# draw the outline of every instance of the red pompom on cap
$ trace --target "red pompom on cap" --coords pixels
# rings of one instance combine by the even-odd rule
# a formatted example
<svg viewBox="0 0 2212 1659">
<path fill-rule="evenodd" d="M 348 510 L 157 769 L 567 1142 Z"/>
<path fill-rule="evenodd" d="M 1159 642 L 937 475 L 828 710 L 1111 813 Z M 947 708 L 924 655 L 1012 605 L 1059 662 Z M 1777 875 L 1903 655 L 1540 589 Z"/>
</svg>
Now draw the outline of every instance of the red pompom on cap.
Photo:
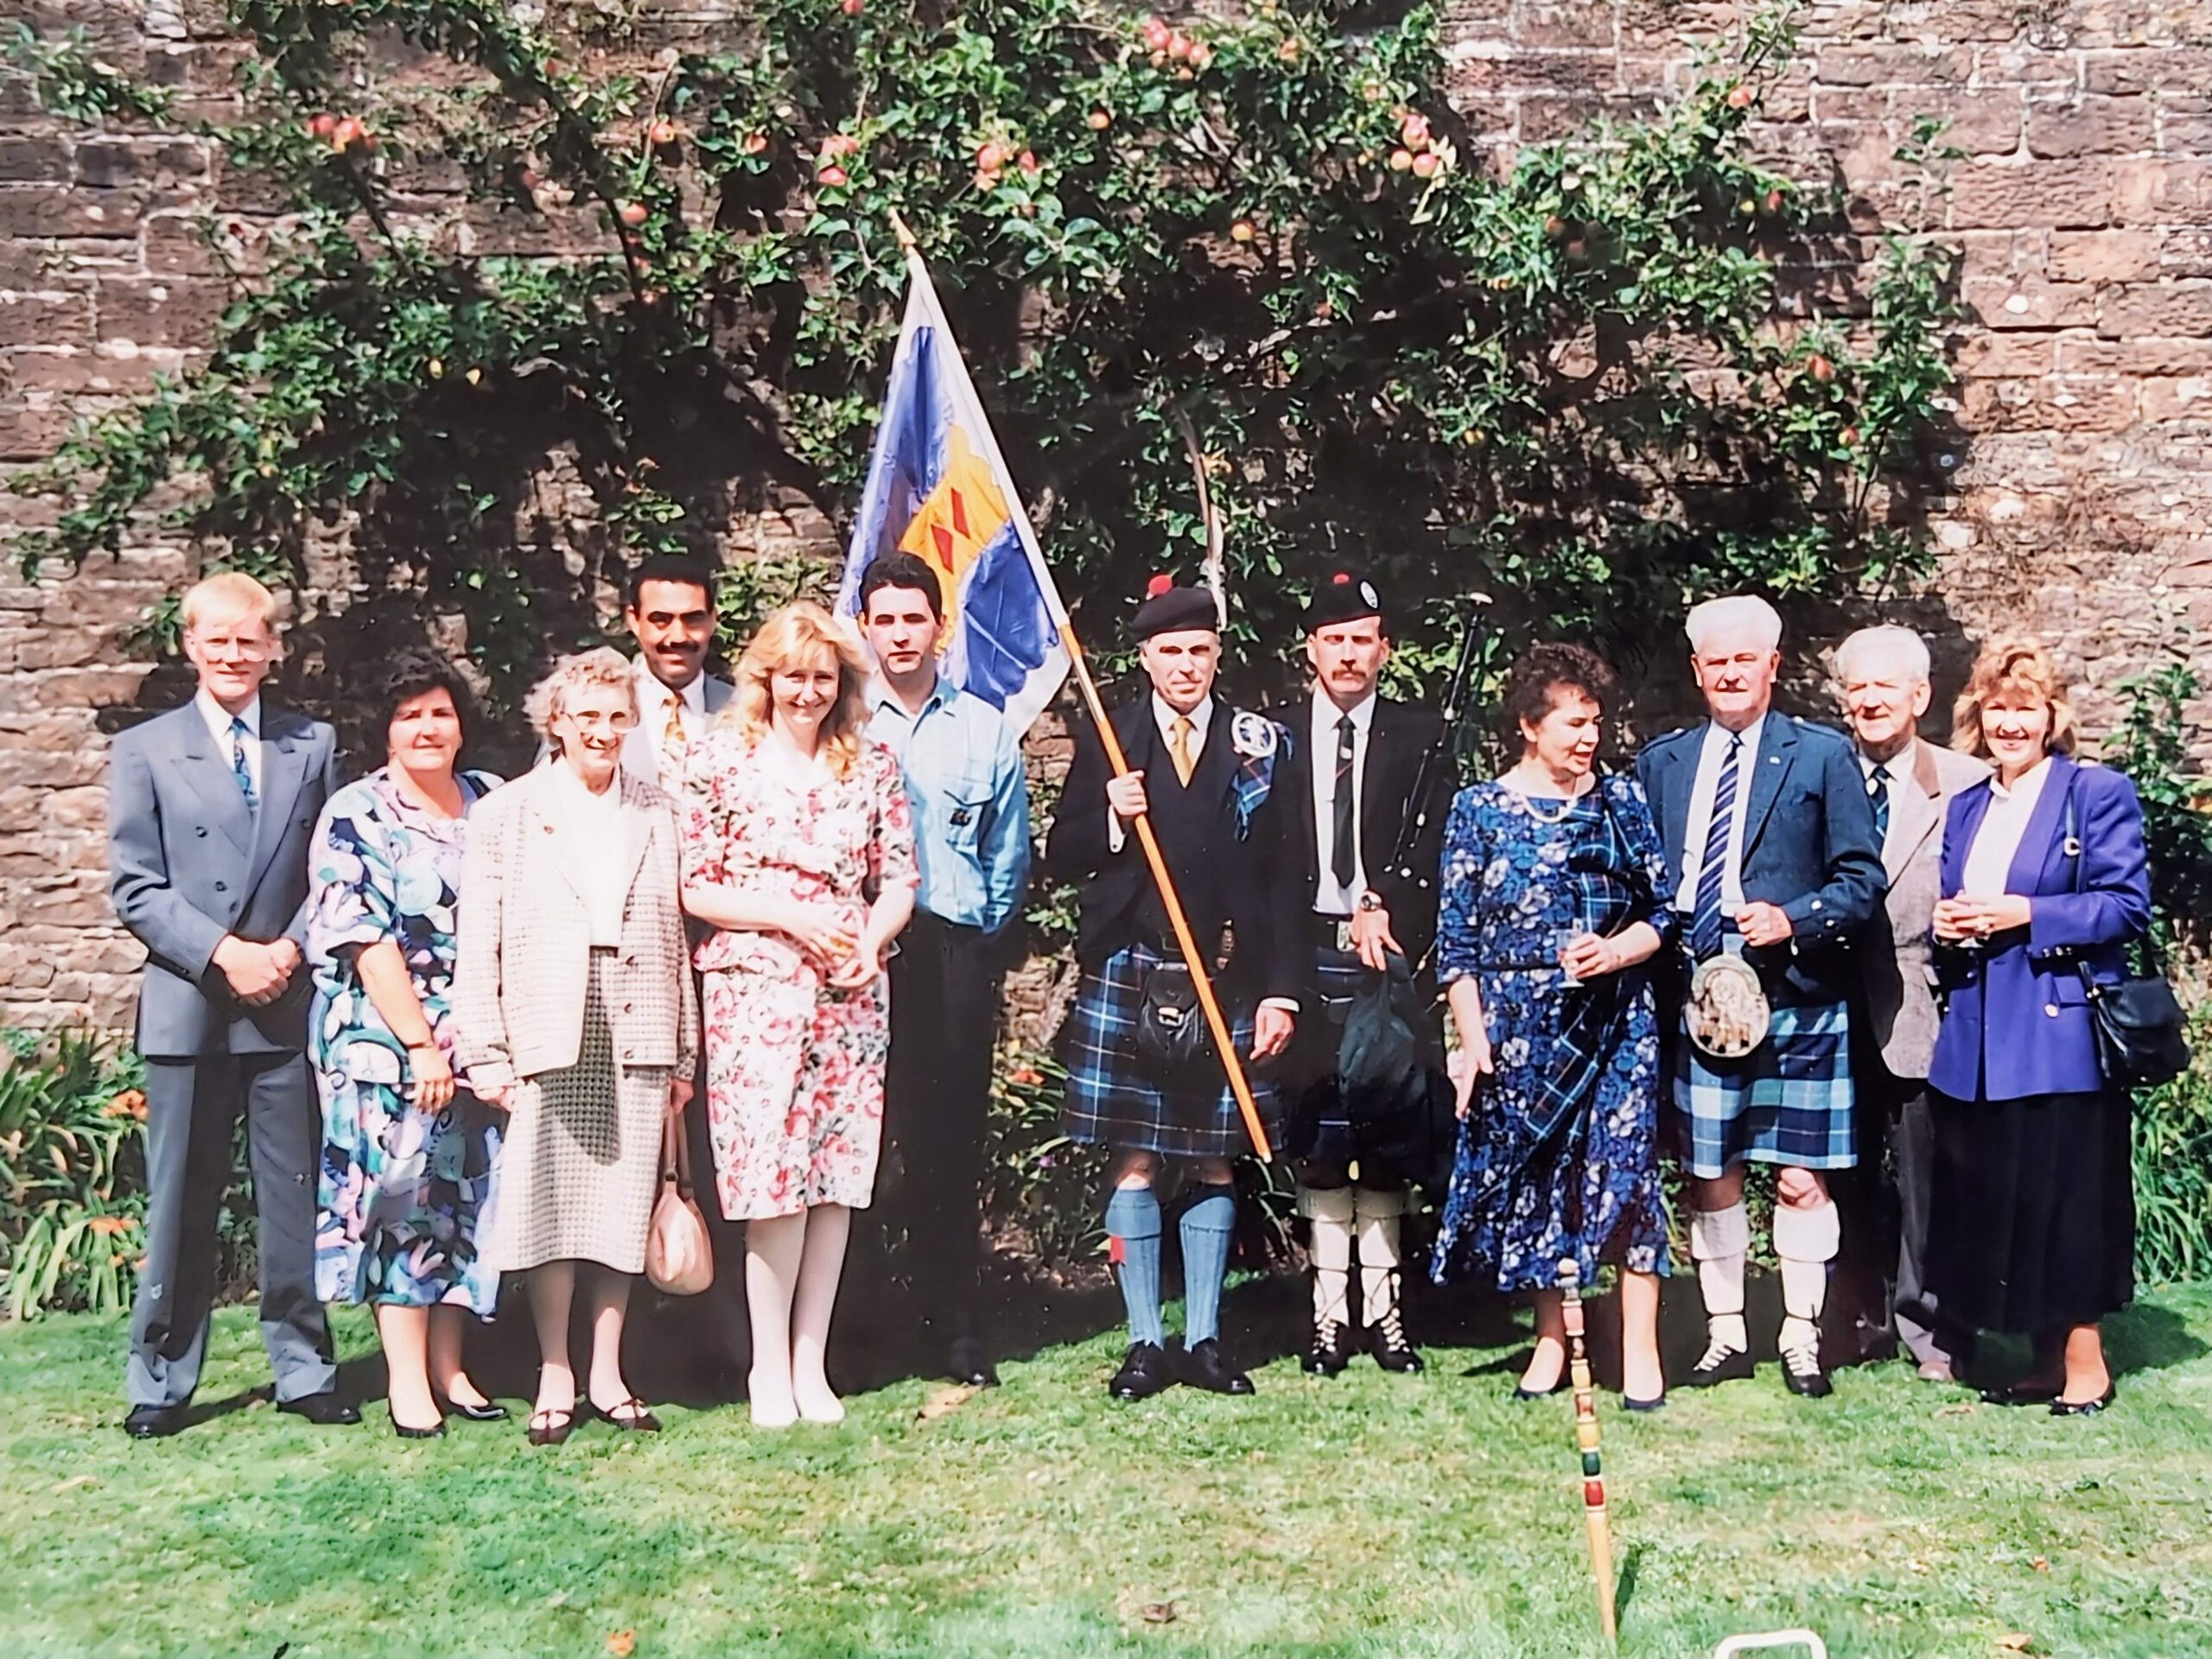
<svg viewBox="0 0 2212 1659">
<path fill-rule="evenodd" d="M 1162 573 L 1154 575 L 1147 582 L 1145 592 L 1147 599 L 1157 598 L 1169 592 L 1174 585 L 1173 575 Z"/>
<path fill-rule="evenodd" d="M 1350 572 L 1339 571 L 1332 577 L 1332 584 L 1337 586 L 1349 586 L 1352 580 Z"/>
</svg>

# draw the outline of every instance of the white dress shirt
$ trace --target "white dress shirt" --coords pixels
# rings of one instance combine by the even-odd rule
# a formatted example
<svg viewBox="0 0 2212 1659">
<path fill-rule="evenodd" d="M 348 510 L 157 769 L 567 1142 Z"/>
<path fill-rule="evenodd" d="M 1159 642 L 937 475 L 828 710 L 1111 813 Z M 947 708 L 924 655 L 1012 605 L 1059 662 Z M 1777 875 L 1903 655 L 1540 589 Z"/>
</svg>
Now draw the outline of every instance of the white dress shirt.
<svg viewBox="0 0 2212 1659">
<path fill-rule="evenodd" d="M 593 948 L 621 946 L 622 921 L 631 873 L 630 823 L 622 810 L 620 778 L 616 778 L 604 791 L 593 792 L 567 763 L 556 760 L 549 763 L 558 779 L 563 847 L 586 905 Z"/>
<path fill-rule="evenodd" d="M 1675 901 L 1676 910 L 1688 914 L 1694 910 L 1697 885 L 1705 858 L 1718 784 L 1732 737 L 1740 737 L 1742 744 L 1737 760 L 1737 779 L 1723 871 L 1720 907 L 1724 916 L 1732 915 L 1745 905 L 1741 877 L 1747 810 L 1758 759 L 1759 741 L 1767 715 L 1763 715 L 1738 734 L 1732 734 L 1715 721 L 1707 724 L 1689 802 L 1685 830 L 1683 868 Z"/>
<path fill-rule="evenodd" d="M 2050 772 L 2048 756 L 2008 787 L 1992 776 L 1989 804 L 1967 851 L 1962 871 L 1961 896 L 1981 900 L 1993 899 L 2007 893 L 2010 871 Z"/>
<path fill-rule="evenodd" d="M 639 720 L 624 741 L 622 767 L 645 782 L 659 783 L 661 749 L 671 702 L 687 743 L 696 743 L 706 734 L 711 723 L 706 705 L 707 676 L 703 671 L 677 693 L 652 675 L 643 656 L 633 660 L 633 676 Z"/>
<path fill-rule="evenodd" d="M 1377 698 L 1373 692 L 1351 710 L 1342 710 L 1318 685 L 1311 696 L 1310 734 L 1318 872 L 1313 909 L 1324 915 L 1347 916 L 1353 912 L 1357 897 L 1368 886 L 1360 830 L 1363 821 L 1364 769 Z M 1338 886 L 1332 868 L 1334 848 L 1334 791 L 1338 722 L 1348 715 L 1353 723 L 1351 776 L 1354 868 L 1350 887 Z"/>
<path fill-rule="evenodd" d="M 264 798 L 264 762 L 261 742 L 262 702 L 258 695 L 238 715 L 246 726 L 245 757 L 257 801 Z M 233 718 L 204 688 L 196 693 L 194 702 L 217 743 L 217 755 L 227 770 L 231 766 L 232 749 L 231 726 Z"/>
</svg>

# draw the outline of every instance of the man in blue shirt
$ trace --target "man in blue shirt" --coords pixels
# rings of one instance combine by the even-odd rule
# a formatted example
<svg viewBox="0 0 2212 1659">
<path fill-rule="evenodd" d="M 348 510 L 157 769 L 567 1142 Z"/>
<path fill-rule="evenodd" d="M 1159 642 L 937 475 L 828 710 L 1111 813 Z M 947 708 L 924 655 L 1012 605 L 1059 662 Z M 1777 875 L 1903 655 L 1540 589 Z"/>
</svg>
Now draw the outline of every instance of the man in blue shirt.
<svg viewBox="0 0 2212 1659">
<path fill-rule="evenodd" d="M 1026 779 L 1019 741 L 996 709 L 940 678 L 936 661 L 945 632 L 944 594 L 934 568 L 912 554 L 889 553 L 873 561 L 861 580 L 859 618 L 880 671 L 869 690 L 870 735 L 899 755 L 910 803 L 922 883 L 915 912 L 891 963 L 891 1045 L 887 1080 L 887 1128 L 903 1163 L 904 1213 L 917 1271 L 916 1294 L 926 1325 L 951 1340 L 947 1370 L 953 1380 L 982 1388 L 998 1382 L 977 1319 L 980 1192 L 1003 942 L 1026 890 L 1031 854 Z"/>
</svg>

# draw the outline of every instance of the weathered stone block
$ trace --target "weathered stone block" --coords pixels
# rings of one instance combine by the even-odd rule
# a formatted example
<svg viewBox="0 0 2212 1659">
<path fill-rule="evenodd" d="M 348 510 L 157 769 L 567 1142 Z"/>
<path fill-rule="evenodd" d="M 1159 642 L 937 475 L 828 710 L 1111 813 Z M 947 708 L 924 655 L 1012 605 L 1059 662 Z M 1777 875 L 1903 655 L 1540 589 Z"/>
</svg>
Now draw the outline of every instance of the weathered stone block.
<svg viewBox="0 0 2212 1659">
<path fill-rule="evenodd" d="M 67 138 L 57 133 L 48 136 L 0 135 L 0 182 L 64 182 L 72 176 L 72 146 Z"/>
<path fill-rule="evenodd" d="M 2094 325 L 2098 319 L 2095 288 L 2085 283 L 2053 283 L 2034 273 L 2011 278 L 1968 279 L 1961 283 L 1961 298 L 1982 325 L 1995 330 L 2025 329 L 2045 330 Z"/>
<path fill-rule="evenodd" d="M 1973 73 L 1974 54 L 1968 47 L 1933 43 L 1924 46 L 1916 44 L 1848 45 L 1821 48 L 1817 54 L 1814 76 L 1815 84 L 1863 86 L 1936 84 L 1964 85 Z"/>
<path fill-rule="evenodd" d="M 1516 3 L 1509 16 L 1509 36 L 1516 44 L 1539 49 L 1592 48 L 1612 48 L 1616 39 L 1616 14 L 1611 0 L 1568 0 L 1567 3 Z"/>
<path fill-rule="evenodd" d="M 2107 338 L 2123 339 L 2141 336 L 2202 337 L 2212 334 L 2212 280 L 2186 279 L 2181 281 L 2122 285 L 2102 290 L 2099 309 L 2098 331 Z"/>
<path fill-rule="evenodd" d="M 2154 232 L 2141 231 L 2111 231 L 2089 232 L 2056 232 L 2050 238 L 2048 265 L 2052 277 L 2067 282 L 2128 282 L 2158 274 L 2161 264 L 2161 238 Z"/>
<path fill-rule="evenodd" d="M 2134 160 L 2113 163 L 2113 221 L 2123 225 L 2212 226 L 2212 159 Z"/>
<path fill-rule="evenodd" d="M 218 321 L 231 300 L 227 285 L 209 279 L 161 278 L 143 280 L 104 279 L 96 289 L 99 337 L 105 344 L 127 340 L 137 346 L 205 346 L 213 337 Z"/>
<path fill-rule="evenodd" d="M 2071 159 L 2037 164 L 2012 162 L 1974 162 L 1958 168 L 1950 200 L 1950 224 L 1961 229 L 2034 227 L 2060 229 L 2100 227 L 2113 221 L 2117 168 L 2125 164 L 2094 159 Z"/>
<path fill-rule="evenodd" d="M 2030 108 L 2024 140 L 2031 154 L 2044 157 L 2139 154 L 2153 149 L 2155 139 L 2155 111 L 2149 100 L 2139 98 L 2088 98 L 2071 109 Z"/>
<path fill-rule="evenodd" d="M 33 294 L 0 289 L 0 347 L 30 346 L 89 347 L 92 342 L 93 315 L 91 296 L 83 292 Z"/>
</svg>

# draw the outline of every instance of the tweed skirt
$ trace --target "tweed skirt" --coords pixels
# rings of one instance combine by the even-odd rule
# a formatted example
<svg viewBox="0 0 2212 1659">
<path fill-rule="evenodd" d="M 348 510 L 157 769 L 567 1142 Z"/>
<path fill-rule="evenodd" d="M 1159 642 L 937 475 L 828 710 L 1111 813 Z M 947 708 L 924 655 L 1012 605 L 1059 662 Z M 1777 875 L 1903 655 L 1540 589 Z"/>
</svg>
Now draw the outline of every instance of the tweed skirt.
<svg viewBox="0 0 2212 1659">
<path fill-rule="evenodd" d="M 1184 1077 L 1164 1081 L 1136 1049 L 1136 1035 L 1147 973 L 1162 958 L 1147 945 L 1136 944 L 1116 953 L 1097 968 L 1084 970 L 1072 1011 L 1061 1035 L 1061 1056 L 1067 1075 L 1062 1116 L 1062 1128 L 1073 1140 L 1127 1151 L 1145 1151 L 1172 1158 L 1217 1160 L 1250 1151 L 1250 1140 L 1219 1061 L 1211 1055 Z M 1271 1141 L 1280 1133 L 1276 1084 L 1247 1061 L 1246 1076 Z M 1223 999 L 1239 1055 L 1249 1054 L 1254 1030 L 1251 1011 Z"/>
<path fill-rule="evenodd" d="M 1673 1048 L 1673 1093 L 1684 1161 L 1693 1177 L 1717 1179 L 1741 1162 L 1762 1162 L 1818 1170 L 1850 1168 L 1856 1165 L 1848 1010 L 1840 1003 L 1773 1007 L 1768 1037 L 1750 1054 L 1734 1060 L 1718 1059 L 1698 1050 L 1680 1027 Z"/>
<path fill-rule="evenodd" d="M 662 1122 L 673 1073 L 670 1067 L 622 1067 L 616 1061 L 607 997 L 620 952 L 594 950 L 578 1059 L 574 1065 L 520 1079 L 512 1092 L 489 1214 L 481 1224 L 483 1255 L 491 1268 L 521 1272 L 555 1261 L 579 1259 L 627 1274 L 642 1272 L 649 1218 L 658 1181 Z"/>
</svg>

